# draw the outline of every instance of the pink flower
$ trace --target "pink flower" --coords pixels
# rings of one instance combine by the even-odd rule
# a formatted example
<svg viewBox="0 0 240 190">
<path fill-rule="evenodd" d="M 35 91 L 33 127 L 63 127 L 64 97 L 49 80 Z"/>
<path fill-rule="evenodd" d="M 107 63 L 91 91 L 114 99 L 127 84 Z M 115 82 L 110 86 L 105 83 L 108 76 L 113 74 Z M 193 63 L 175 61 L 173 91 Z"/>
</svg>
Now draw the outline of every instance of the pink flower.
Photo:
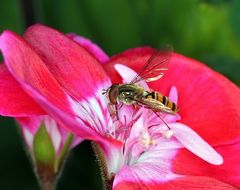
<svg viewBox="0 0 240 190">
<path fill-rule="evenodd" d="M 15 118 L 20 126 L 23 136 L 27 145 L 31 152 L 35 151 L 34 150 L 34 139 L 42 125 L 46 129 L 46 133 L 51 141 L 54 150 L 54 154 L 59 155 L 62 151 L 65 145 L 66 141 L 71 140 L 68 138 L 72 138 L 72 139 L 69 145 L 72 147 L 79 143 L 82 140 L 80 138 L 70 137 L 70 134 L 65 128 L 62 124 L 59 124 L 49 116 L 48 116 L 46 112 L 42 110 L 39 106 L 30 96 L 26 94 L 16 80 L 12 76 L 7 69 L 4 64 L 0 64 L 0 94 L 1 100 L 0 105 L 1 115 Z"/>
<path fill-rule="evenodd" d="M 52 118 L 79 137 L 96 141 L 99 145 L 106 164 L 104 168 L 109 179 L 112 183 L 113 189 L 194 189 L 198 188 L 213 189 L 237 189 L 240 185 L 239 173 L 238 169 L 240 158 L 236 153 L 240 148 L 239 144 L 240 102 L 239 98 L 240 93 L 239 88 L 222 76 L 198 62 L 177 54 L 173 55 L 166 75 L 160 80 L 149 84 L 151 89 L 161 92 L 166 95 L 170 92 L 170 98 L 178 103 L 180 110 L 179 115 L 173 116 L 165 114 L 164 119 L 170 127 L 171 131 L 149 110 L 144 108 L 136 109 L 124 105 L 119 111 L 119 121 L 113 118 L 109 109 L 107 97 L 102 95 L 102 90 L 108 88 L 113 83 L 121 83 L 121 76 L 126 83 L 132 74 L 140 69 L 153 52 L 152 48 L 140 48 L 129 50 L 112 58 L 106 62 L 107 56 L 91 46 L 91 41 L 84 45 L 79 41 L 74 42 L 74 37 L 68 37 L 50 28 L 40 25 L 35 25 L 28 29 L 22 38 L 9 31 L 5 31 L 0 38 L 0 45 L 6 66 L 15 79 L 21 84 L 21 88 L 30 96 L 41 106 L 35 112 L 46 111 Z M 5 108 L 6 104 L 1 102 L 1 114 L 11 113 L 13 116 L 18 109 L 13 109 L 16 105 Z M 26 106 L 24 111 L 32 113 L 31 106 Z M 105 61 L 104 65 L 100 65 L 99 61 Z M 99 55 L 106 57 L 99 59 Z M 128 66 L 116 65 L 116 63 Z"/>
<path fill-rule="evenodd" d="M 196 188 L 219 189 L 235 189 L 224 183 L 231 184 L 238 187 L 240 186 L 240 177 L 238 169 L 240 157 L 236 154 L 240 147 L 239 140 L 239 132 L 238 128 L 240 120 L 239 108 L 240 102 L 239 97 L 239 88 L 234 85 L 225 78 L 197 61 L 175 54 L 172 58 L 169 66 L 169 70 L 162 79 L 156 82 L 150 83 L 150 88 L 166 94 L 172 86 L 176 86 L 178 91 L 178 98 L 179 114 L 181 118 L 179 122 L 189 126 L 217 150 L 222 156 L 224 161 L 221 166 L 215 166 L 208 164 L 195 156 L 185 149 L 178 149 L 177 153 L 171 162 L 171 171 L 176 174 L 185 175 L 185 178 L 177 178 L 166 183 L 154 183 L 147 184 L 142 181 L 142 183 L 134 183 L 130 180 L 121 180 L 116 189 L 137 189 L 145 186 L 150 189 L 192 189 Z M 136 48 L 125 52 L 114 57 L 106 64 L 105 69 L 112 79 L 113 83 L 121 82 L 121 78 L 117 74 L 114 68 L 115 63 L 121 63 L 130 67 L 135 68 L 137 72 L 153 52 L 152 48 Z"/>
<path fill-rule="evenodd" d="M 82 141 L 82 139 L 75 136 L 65 129 L 63 125 L 58 123 L 49 116 L 46 112 L 42 110 L 39 106 L 31 97 L 26 94 L 16 80 L 12 76 L 9 72 L 4 64 L 0 64 L 0 95 L 1 99 L 0 104 L 1 115 L 5 116 L 9 116 L 15 118 L 20 127 L 24 140 L 27 146 L 27 149 L 36 169 L 37 172 L 44 186 L 49 185 L 53 182 L 55 177 L 62 166 L 63 161 L 68 153 L 71 149 Z M 46 172 L 49 177 L 48 182 L 46 182 Z"/>
<path fill-rule="evenodd" d="M 191 152 L 207 162 L 214 165 L 221 165 L 223 161 L 222 157 L 198 135 L 189 127 L 179 122 L 180 118 L 178 114 L 174 115 L 170 114 L 163 114 L 163 118 L 168 126 L 159 119 L 153 111 L 145 108 L 141 108 L 138 110 L 134 110 L 128 106 L 123 106 L 119 111 L 119 120 L 115 121 L 114 130 L 110 135 L 122 142 L 123 142 L 123 146 L 117 149 L 107 150 L 107 155 L 108 173 L 115 174 L 115 179 L 113 185 L 113 189 L 138 189 L 142 188 L 153 189 L 166 188 L 163 184 L 174 181 L 183 179 L 187 176 L 174 173 L 172 170 L 172 163 L 179 149 L 186 148 Z M 122 77 L 124 83 L 129 83 L 136 74 L 135 72 L 124 66 L 116 64 L 115 67 Z M 169 97 L 173 102 L 177 103 L 178 99 L 177 89 L 173 86 L 170 91 Z M 148 88 L 147 84 L 142 82 L 142 86 Z"/>
<path fill-rule="evenodd" d="M 72 134 L 65 130 L 65 128 L 59 124 L 49 116 L 45 115 L 47 116 L 42 116 L 22 117 L 17 117 L 16 119 L 21 128 L 25 141 L 31 151 L 34 151 L 34 139 L 39 131 L 41 127 L 45 126 L 46 133 L 51 141 L 53 147 L 54 153 L 56 157 L 60 156 L 62 152 L 68 150 L 63 150 L 64 148 L 68 148 L 76 146 L 78 143 L 82 141 L 80 138 L 75 138 Z M 66 143 L 70 143 L 67 146 L 69 147 L 65 147 Z"/>
</svg>

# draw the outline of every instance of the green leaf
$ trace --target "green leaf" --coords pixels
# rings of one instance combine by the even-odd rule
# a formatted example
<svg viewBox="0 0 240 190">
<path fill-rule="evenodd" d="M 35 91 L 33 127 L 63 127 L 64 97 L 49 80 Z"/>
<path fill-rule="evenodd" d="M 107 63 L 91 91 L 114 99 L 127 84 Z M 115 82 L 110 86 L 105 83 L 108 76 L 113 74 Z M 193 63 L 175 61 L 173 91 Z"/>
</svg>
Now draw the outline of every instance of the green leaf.
<svg viewBox="0 0 240 190">
<path fill-rule="evenodd" d="M 55 156 L 55 152 L 53 144 L 51 139 L 48 133 L 47 134 L 46 126 L 42 124 L 39 129 L 37 133 L 35 135 L 33 143 L 33 148 L 34 154 L 37 164 L 46 165 L 52 168 L 54 164 Z"/>
</svg>

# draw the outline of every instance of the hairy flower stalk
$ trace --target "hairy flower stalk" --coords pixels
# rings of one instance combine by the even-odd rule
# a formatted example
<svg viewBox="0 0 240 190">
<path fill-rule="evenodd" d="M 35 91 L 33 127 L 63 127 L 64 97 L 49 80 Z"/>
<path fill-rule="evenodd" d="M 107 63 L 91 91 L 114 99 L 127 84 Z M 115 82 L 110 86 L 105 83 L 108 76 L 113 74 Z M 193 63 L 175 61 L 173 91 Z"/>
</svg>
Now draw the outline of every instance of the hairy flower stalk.
<svg viewBox="0 0 240 190">
<path fill-rule="evenodd" d="M 60 175 L 63 168 L 63 163 L 72 147 L 81 141 L 80 139 L 76 138 L 70 133 L 67 132 L 61 127 L 51 118 L 48 116 L 36 116 L 38 117 L 25 118 L 27 117 L 15 118 L 19 124 L 30 156 L 32 161 L 33 166 L 37 176 L 39 183 L 43 190 L 51 190 L 55 189 L 57 179 Z"/>
<path fill-rule="evenodd" d="M 113 174 L 109 174 L 108 172 L 107 161 L 104 156 L 104 154 L 101 148 L 97 143 L 93 142 L 92 143 L 92 147 L 96 156 L 100 169 L 101 173 L 102 181 L 103 185 L 103 189 L 106 190 L 110 190 L 112 189 L 113 179 L 114 181 L 114 176 Z"/>
</svg>

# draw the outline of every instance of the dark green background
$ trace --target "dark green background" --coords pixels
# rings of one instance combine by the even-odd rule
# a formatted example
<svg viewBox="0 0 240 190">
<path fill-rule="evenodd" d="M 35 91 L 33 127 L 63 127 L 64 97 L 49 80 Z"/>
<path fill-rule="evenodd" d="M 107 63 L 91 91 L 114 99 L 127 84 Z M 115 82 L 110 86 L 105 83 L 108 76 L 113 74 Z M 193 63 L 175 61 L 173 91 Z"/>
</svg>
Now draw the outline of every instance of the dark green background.
<svg viewBox="0 0 240 190">
<path fill-rule="evenodd" d="M 148 45 L 159 48 L 167 44 L 173 45 L 175 51 L 202 61 L 223 74 L 239 85 L 240 83 L 240 0 L 234 0 L 152 0 L 44 0 L 40 1 L 36 0 L 0 0 L 0 32 L 6 29 L 11 29 L 21 35 L 27 26 L 37 22 L 43 23 L 55 28 L 65 33 L 74 32 L 89 38 L 100 45 L 109 55 L 113 55 L 126 49 L 134 47 Z M 12 120 L 8 118 L 0 118 L 0 190 L 15 190 L 19 189 L 30 190 L 39 189 L 23 147 L 19 133 Z M 66 165 L 66 168 L 58 186 L 58 190 L 93 189 L 102 189 L 99 171 L 89 143 L 85 142 L 73 150 Z"/>
</svg>

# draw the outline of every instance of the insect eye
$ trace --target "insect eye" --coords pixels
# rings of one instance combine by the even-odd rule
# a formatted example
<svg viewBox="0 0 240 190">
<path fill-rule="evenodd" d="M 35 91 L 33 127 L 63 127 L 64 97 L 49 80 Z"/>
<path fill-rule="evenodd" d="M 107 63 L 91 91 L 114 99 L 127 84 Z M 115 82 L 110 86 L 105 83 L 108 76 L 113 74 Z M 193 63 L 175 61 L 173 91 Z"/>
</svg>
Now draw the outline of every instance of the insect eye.
<svg viewBox="0 0 240 190">
<path fill-rule="evenodd" d="M 118 95 L 118 86 L 112 86 L 109 91 L 109 97 L 110 101 L 112 104 L 116 104 Z"/>
</svg>

